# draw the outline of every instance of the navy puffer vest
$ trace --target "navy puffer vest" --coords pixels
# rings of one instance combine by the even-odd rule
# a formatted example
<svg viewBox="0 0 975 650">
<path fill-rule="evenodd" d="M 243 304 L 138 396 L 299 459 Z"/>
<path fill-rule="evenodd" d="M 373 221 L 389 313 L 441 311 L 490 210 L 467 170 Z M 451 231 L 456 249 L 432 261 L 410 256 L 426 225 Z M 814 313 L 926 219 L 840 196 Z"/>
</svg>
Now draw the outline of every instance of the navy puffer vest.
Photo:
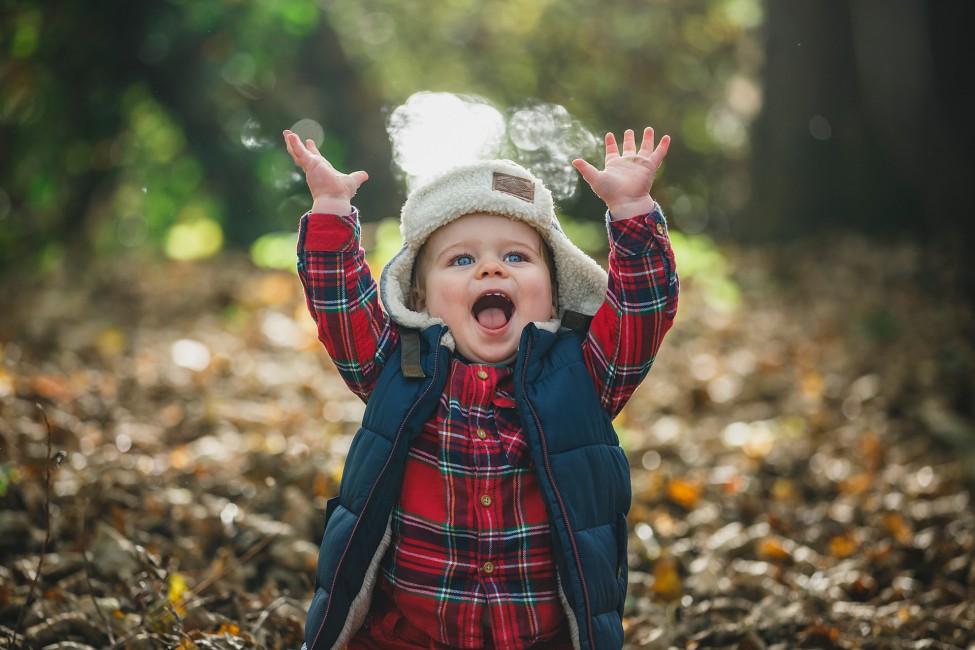
<svg viewBox="0 0 975 650">
<path fill-rule="evenodd" d="M 602 408 L 583 358 L 579 335 L 568 331 L 555 334 L 528 325 L 522 336 L 514 375 L 516 403 L 548 511 L 562 595 L 576 648 L 602 650 L 622 647 L 622 614 L 627 580 L 625 516 L 631 499 L 628 464 L 606 411 Z M 402 343 L 389 358 L 366 407 L 363 422 L 350 449 L 338 496 L 329 502 L 316 575 L 317 588 L 305 623 L 307 649 L 343 648 L 365 619 L 381 560 L 390 541 L 389 520 L 399 492 L 409 445 L 435 411 L 446 382 L 451 351 L 439 343 L 446 329 L 436 325 L 419 333 L 419 362 L 425 378 L 407 378 L 402 371 Z M 404 330 L 402 340 L 407 341 L 412 333 Z"/>
</svg>

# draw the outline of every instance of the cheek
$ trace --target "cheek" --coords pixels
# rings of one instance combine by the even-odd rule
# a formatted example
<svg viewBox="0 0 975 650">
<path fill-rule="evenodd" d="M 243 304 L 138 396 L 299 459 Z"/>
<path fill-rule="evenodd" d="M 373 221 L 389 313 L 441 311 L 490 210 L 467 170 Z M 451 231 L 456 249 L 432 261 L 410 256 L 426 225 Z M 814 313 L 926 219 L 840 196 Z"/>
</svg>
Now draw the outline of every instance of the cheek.
<svg viewBox="0 0 975 650">
<path fill-rule="evenodd" d="M 453 282 L 448 279 L 436 279 L 428 282 L 426 288 L 427 311 L 433 316 L 443 317 L 453 312 L 462 312 L 466 310 L 466 293 L 463 284 L 459 282 Z"/>
<path fill-rule="evenodd" d="M 555 305 L 555 298 L 550 281 L 546 271 L 546 274 L 535 279 L 530 290 L 531 294 L 532 314 L 533 320 L 546 320 L 557 315 Z"/>
</svg>

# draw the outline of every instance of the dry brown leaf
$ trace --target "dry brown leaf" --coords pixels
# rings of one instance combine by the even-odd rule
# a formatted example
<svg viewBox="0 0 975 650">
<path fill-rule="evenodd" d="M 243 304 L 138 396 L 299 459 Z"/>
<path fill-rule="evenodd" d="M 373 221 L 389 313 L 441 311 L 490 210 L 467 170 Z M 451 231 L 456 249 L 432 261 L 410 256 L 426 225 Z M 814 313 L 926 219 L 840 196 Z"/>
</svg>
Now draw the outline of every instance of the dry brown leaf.
<svg viewBox="0 0 975 650">
<path fill-rule="evenodd" d="M 667 495 L 670 501 L 678 505 L 686 510 L 691 510 L 696 507 L 700 499 L 703 486 L 700 482 L 677 479 L 672 479 L 667 486 Z"/>
<path fill-rule="evenodd" d="M 828 546 L 830 554 L 838 558 L 845 558 L 849 557 L 858 550 L 858 544 L 854 536 L 849 533 L 832 537 L 829 541 Z"/>
</svg>

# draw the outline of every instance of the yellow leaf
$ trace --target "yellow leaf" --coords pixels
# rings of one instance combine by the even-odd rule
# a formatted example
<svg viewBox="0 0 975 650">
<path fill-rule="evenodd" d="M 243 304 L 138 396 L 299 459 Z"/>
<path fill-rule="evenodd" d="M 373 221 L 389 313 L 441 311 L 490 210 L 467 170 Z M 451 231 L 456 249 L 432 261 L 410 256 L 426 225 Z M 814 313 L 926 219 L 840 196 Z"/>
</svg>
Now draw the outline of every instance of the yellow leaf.
<svg viewBox="0 0 975 650">
<path fill-rule="evenodd" d="M 109 327 L 102 330 L 97 337 L 96 348 L 102 357 L 112 358 L 116 357 L 126 350 L 127 342 L 127 338 L 124 331 L 116 327 Z"/>
<path fill-rule="evenodd" d="M 169 575 L 168 599 L 175 611 L 181 616 L 185 615 L 186 611 L 184 599 L 184 596 L 189 590 L 185 577 L 179 573 L 175 572 Z"/>
<path fill-rule="evenodd" d="M 8 373 L 1 368 L 0 369 L 0 398 L 14 394 L 14 378 Z M 2 352 L 3 354 L 2 346 L 0 346 L 0 358 L 2 358 Z"/>
<path fill-rule="evenodd" d="M 660 600 L 667 602 L 675 601 L 681 597 L 683 590 L 683 585 L 677 560 L 669 555 L 664 555 L 654 564 L 653 573 L 654 580 L 652 590 Z"/>
<path fill-rule="evenodd" d="M 223 635 L 225 634 L 233 636 L 240 636 L 240 629 L 238 625 L 230 623 L 223 623 L 219 628 L 216 633 L 216 635 Z"/>
</svg>

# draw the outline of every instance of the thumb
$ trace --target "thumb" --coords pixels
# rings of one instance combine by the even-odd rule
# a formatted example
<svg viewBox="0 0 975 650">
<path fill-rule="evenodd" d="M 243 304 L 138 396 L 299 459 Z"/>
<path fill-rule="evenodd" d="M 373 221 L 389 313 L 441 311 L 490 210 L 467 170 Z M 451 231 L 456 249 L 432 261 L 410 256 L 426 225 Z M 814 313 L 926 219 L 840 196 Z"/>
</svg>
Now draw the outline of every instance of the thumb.
<svg viewBox="0 0 975 650">
<path fill-rule="evenodd" d="M 357 190 L 369 177 L 366 171 L 361 171 L 352 172 L 349 176 L 354 184 Z"/>
<path fill-rule="evenodd" d="M 599 171 L 596 167 L 582 159 L 576 159 L 572 161 L 573 167 L 577 169 L 584 179 L 591 185 L 592 185 Z"/>
</svg>

